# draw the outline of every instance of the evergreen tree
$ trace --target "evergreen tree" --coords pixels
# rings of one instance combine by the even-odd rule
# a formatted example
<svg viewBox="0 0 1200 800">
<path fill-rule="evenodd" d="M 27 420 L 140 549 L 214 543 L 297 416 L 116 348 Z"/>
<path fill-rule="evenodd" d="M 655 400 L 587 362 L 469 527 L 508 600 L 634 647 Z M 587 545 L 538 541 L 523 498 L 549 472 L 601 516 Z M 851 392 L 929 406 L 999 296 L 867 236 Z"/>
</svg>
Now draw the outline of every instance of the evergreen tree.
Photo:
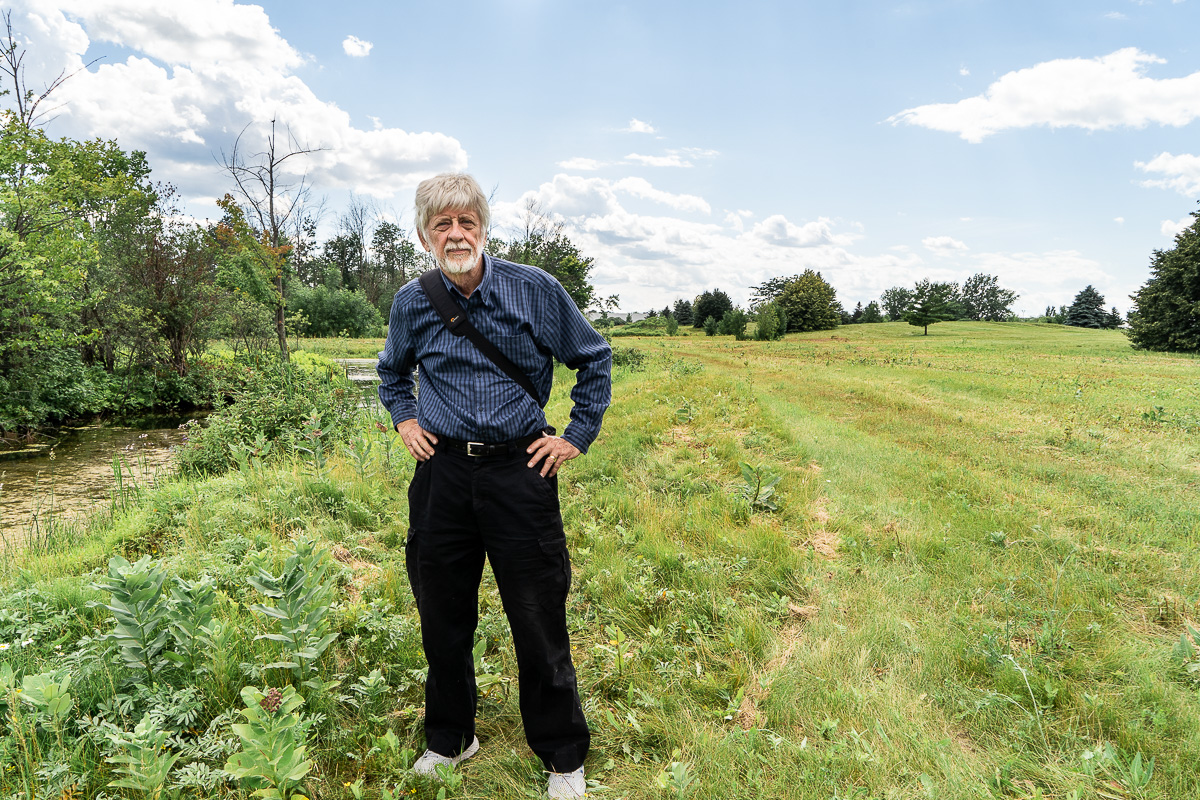
<svg viewBox="0 0 1200 800">
<path fill-rule="evenodd" d="M 705 292 L 695 299 L 692 308 L 694 327 L 701 327 L 710 316 L 719 321 L 726 312 L 733 308 L 733 303 L 727 294 L 719 289 Z"/>
<path fill-rule="evenodd" d="M 693 312 L 691 303 L 687 300 L 679 299 L 675 301 L 673 314 L 680 324 L 685 325 L 689 325 L 693 324 Z"/>
<path fill-rule="evenodd" d="M 1200 212 L 1193 212 L 1194 222 L 1177 235 L 1173 249 L 1154 251 L 1151 261 L 1151 278 L 1131 297 L 1135 305 L 1129 316 L 1129 336 L 1134 347 L 1157 351 L 1200 352 Z"/>
<path fill-rule="evenodd" d="M 854 311 L 850 316 L 850 324 L 856 324 L 862 322 L 864 311 L 861 301 L 859 301 L 856 306 Z"/>
<path fill-rule="evenodd" d="M 1108 314 L 1104 310 L 1105 298 L 1093 286 L 1088 285 L 1085 289 L 1079 292 L 1067 312 L 1063 324 L 1071 326 L 1101 329 L 1110 327 Z"/>
<path fill-rule="evenodd" d="M 718 322 L 716 318 L 710 315 L 704 320 L 703 328 L 706 336 L 713 336 L 717 335 L 718 329 Z"/>
<path fill-rule="evenodd" d="M 881 312 L 878 302 L 872 301 L 864 308 L 861 320 L 862 323 L 876 323 L 883 322 L 884 318 Z"/>
<path fill-rule="evenodd" d="M 916 286 L 913 292 L 910 306 L 904 315 L 904 320 L 915 327 L 923 327 L 924 335 L 928 335 L 928 326 L 935 323 L 954 319 L 955 315 L 947 296 L 947 284 L 936 284 L 923 279 Z"/>
<path fill-rule="evenodd" d="M 719 323 L 717 332 L 722 335 L 733 335 L 735 339 L 740 341 L 746 338 L 745 330 L 748 320 L 747 316 L 744 311 L 736 307 L 726 312 Z"/>
</svg>

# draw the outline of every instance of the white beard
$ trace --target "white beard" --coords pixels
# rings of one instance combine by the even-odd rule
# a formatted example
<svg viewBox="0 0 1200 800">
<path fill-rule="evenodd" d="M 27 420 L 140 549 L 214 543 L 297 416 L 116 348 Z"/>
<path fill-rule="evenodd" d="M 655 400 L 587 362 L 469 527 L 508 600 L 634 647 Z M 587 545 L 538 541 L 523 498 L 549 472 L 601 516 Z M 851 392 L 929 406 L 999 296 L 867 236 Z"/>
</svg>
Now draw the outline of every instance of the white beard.
<svg viewBox="0 0 1200 800">
<path fill-rule="evenodd" d="M 467 273 L 471 271 L 478 265 L 480 258 L 479 254 L 473 248 L 465 252 L 461 252 L 452 256 L 443 251 L 443 256 L 434 258 L 440 268 L 444 273 L 455 275 Z"/>
</svg>

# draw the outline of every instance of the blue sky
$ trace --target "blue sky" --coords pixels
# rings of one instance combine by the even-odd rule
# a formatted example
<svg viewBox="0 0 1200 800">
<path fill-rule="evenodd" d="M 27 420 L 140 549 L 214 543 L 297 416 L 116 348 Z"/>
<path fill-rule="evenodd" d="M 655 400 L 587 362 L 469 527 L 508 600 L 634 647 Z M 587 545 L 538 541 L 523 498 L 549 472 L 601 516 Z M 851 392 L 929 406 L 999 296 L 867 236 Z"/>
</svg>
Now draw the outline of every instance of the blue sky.
<svg viewBox="0 0 1200 800">
<path fill-rule="evenodd" d="M 30 49 L 30 82 L 101 57 L 64 87 L 62 112 L 48 128 L 55 135 L 116 137 L 124 147 L 147 150 L 157 178 L 177 183 L 197 217 L 216 214 L 211 200 L 230 188 L 214 158 L 245 127 L 252 142 L 275 115 L 307 143 L 327 148 L 303 165 L 325 205 L 329 231 L 352 192 L 408 226 L 415 182 L 437 171 L 467 169 L 495 194 L 496 235 L 509 234 L 527 200 L 537 200 L 597 262 L 592 276 L 601 294 L 620 294 L 622 310 L 644 310 L 720 287 L 745 304 L 755 283 L 812 268 L 823 272 L 848 308 L 918 279 L 959 280 L 984 271 L 1021 294 L 1016 309 L 1032 315 L 1093 283 L 1118 309 L 1146 278 L 1151 251 L 1169 246 L 1200 198 L 1200 49 L 1191 41 L 1200 26 L 1200 0 L 1080 2 L 692 2 L 590 3 L 532 0 L 446 4 L 378 3 L 86 0 L 1 0 Z"/>
</svg>

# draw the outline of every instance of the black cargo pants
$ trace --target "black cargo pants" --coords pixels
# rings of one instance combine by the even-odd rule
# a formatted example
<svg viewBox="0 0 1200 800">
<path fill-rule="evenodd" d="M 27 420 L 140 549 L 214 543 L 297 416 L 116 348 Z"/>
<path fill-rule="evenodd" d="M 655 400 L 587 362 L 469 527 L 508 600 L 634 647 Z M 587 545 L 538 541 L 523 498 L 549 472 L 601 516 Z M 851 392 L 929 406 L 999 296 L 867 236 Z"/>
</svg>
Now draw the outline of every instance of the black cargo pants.
<svg viewBox="0 0 1200 800">
<path fill-rule="evenodd" d="M 421 619 L 423 647 L 429 666 L 426 688 L 425 730 L 428 748 L 447 757 L 459 754 L 474 737 L 477 695 L 472 652 L 478 620 L 478 591 L 485 557 L 490 562 L 513 635 L 517 660 L 520 711 L 529 746 L 551 772 L 571 772 L 583 764 L 591 740 L 579 698 L 566 623 L 565 604 L 570 582 L 570 568 L 555 479 L 546 479 L 530 466 L 523 446 L 508 455 L 475 457 L 439 444 L 433 457 L 418 464 L 409 488 L 410 527 L 406 548 L 407 569 Z"/>
</svg>

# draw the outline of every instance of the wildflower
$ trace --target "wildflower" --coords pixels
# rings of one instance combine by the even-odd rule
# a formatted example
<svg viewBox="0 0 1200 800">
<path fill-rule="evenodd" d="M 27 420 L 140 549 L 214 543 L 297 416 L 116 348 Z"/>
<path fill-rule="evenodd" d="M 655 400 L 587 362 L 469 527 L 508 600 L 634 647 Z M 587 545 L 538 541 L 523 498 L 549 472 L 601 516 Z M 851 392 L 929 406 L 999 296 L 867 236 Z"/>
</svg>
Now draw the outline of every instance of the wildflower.
<svg viewBox="0 0 1200 800">
<path fill-rule="evenodd" d="M 273 714 L 280 708 L 282 701 L 282 693 L 276 688 L 271 688 L 260 702 L 260 706 L 269 713 Z"/>
<path fill-rule="evenodd" d="M 21 647 L 25 647 L 33 643 L 34 639 L 26 639 L 28 640 L 21 641 L 20 644 Z"/>
<path fill-rule="evenodd" d="M 7 643 L 0 643 L 0 651 L 4 651 L 10 648 L 12 644 L 5 642 Z"/>
</svg>

